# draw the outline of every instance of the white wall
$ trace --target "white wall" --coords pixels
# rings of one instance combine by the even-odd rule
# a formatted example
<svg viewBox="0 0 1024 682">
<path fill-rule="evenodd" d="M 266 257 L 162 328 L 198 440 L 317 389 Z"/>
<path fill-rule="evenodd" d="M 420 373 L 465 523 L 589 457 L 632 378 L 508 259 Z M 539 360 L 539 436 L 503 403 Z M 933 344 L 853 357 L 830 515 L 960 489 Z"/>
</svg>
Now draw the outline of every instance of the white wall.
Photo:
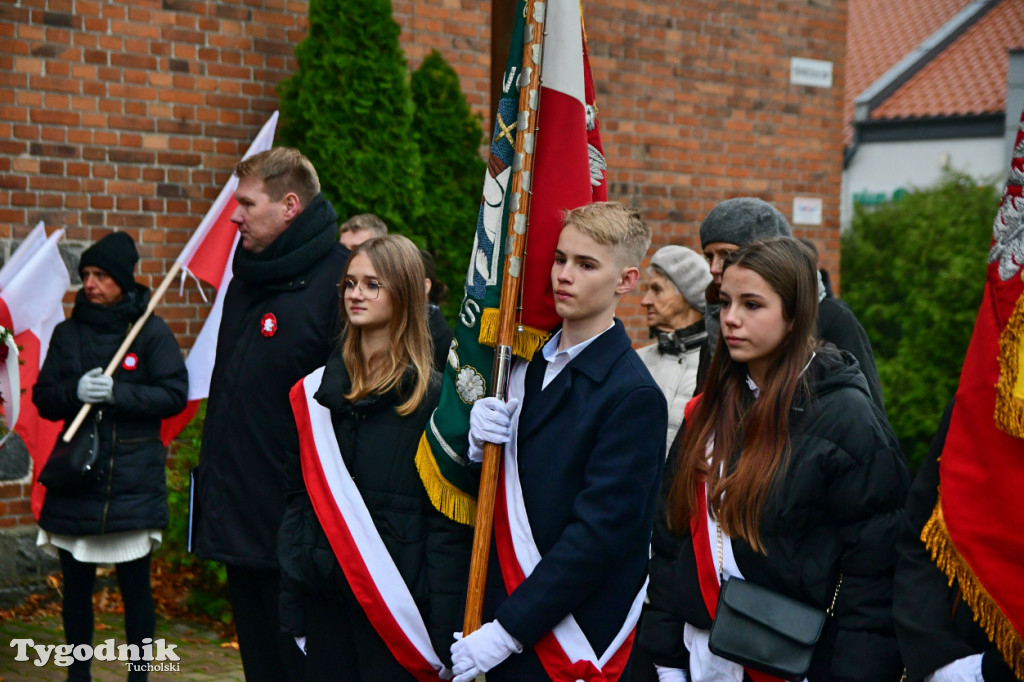
<svg viewBox="0 0 1024 682">
<path fill-rule="evenodd" d="M 866 193 L 872 200 L 883 194 L 887 200 L 896 190 L 927 187 L 939 180 L 943 166 L 966 173 L 978 180 L 1001 182 L 1005 180 L 1004 140 L 1000 137 L 913 141 L 907 142 L 880 142 L 861 144 L 849 166 L 843 173 L 841 195 L 841 229 L 847 229 L 853 216 L 853 201 L 858 194 Z"/>
</svg>

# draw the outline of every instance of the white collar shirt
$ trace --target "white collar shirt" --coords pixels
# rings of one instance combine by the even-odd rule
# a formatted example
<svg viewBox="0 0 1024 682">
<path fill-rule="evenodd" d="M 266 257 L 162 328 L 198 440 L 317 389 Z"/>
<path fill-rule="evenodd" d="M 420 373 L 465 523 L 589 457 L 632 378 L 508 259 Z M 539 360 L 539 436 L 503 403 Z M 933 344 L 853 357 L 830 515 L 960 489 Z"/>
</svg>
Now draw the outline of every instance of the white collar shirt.
<svg viewBox="0 0 1024 682">
<path fill-rule="evenodd" d="M 563 350 L 559 351 L 558 346 L 561 336 L 561 329 L 546 343 L 542 350 L 542 354 L 547 363 L 542 386 L 542 390 L 548 386 L 568 364 L 587 348 L 594 341 L 609 330 L 614 327 L 614 321 L 607 329 L 580 343 Z"/>
</svg>

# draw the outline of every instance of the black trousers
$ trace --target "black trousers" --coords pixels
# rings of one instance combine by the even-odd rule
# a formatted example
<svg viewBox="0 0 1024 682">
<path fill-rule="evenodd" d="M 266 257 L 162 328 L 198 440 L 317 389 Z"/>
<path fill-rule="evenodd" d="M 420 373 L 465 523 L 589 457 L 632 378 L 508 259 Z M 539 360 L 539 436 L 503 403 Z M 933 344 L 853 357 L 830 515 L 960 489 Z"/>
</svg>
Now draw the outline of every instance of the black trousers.
<svg viewBox="0 0 1024 682">
<path fill-rule="evenodd" d="M 67 550 L 59 550 L 64 584 L 64 597 L 62 607 L 62 615 L 67 643 L 72 645 L 85 644 L 92 645 L 94 625 L 93 598 L 97 564 L 77 561 Z M 124 603 L 126 642 L 142 647 L 144 638 L 153 638 L 155 630 L 155 616 L 150 579 L 150 565 L 151 555 L 133 561 L 115 564 L 118 585 Z M 68 680 L 91 680 L 91 660 L 81 661 L 76 660 L 68 669 Z M 146 680 L 148 675 L 147 671 L 131 671 L 128 675 L 129 681 Z"/>
<path fill-rule="evenodd" d="M 228 588 L 246 682 L 300 682 L 305 679 L 303 672 L 305 663 L 301 652 L 292 638 L 281 632 L 279 620 L 279 570 L 241 567 L 227 564 Z"/>
<path fill-rule="evenodd" d="M 330 680 L 344 680 L 348 682 L 416 682 L 414 678 L 399 664 L 374 628 L 351 592 L 338 599 L 322 599 L 306 598 L 304 604 L 304 617 L 307 635 L 306 678 L 311 681 Z"/>
</svg>

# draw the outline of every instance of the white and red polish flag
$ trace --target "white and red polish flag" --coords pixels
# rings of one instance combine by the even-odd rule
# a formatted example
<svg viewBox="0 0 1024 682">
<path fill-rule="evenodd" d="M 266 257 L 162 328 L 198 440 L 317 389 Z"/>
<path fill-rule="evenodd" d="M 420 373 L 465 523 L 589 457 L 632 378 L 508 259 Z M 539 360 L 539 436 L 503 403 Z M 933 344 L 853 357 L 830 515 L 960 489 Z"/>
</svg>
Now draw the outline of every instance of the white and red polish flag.
<svg viewBox="0 0 1024 682">
<path fill-rule="evenodd" d="M 56 245 L 65 232 L 62 228 L 47 237 L 40 221 L 0 271 L 0 324 L 14 333 L 14 342 L 21 348 L 17 376 L 6 376 L 4 397 L 8 421 L 26 446 L 33 464 L 33 486 L 31 494 L 31 509 L 38 519 L 46 490 L 34 481 L 59 436 L 61 423 L 41 419 L 32 401 L 32 393 L 54 329 L 64 318 L 63 297 L 70 285 L 70 276 Z M 22 392 L 16 388 L 16 384 L 26 388 Z"/>
<path fill-rule="evenodd" d="M 186 359 L 189 380 L 188 405 L 180 415 L 163 420 L 161 432 L 162 439 L 166 446 L 196 415 L 201 400 L 208 397 L 225 295 L 232 276 L 232 261 L 238 239 L 237 228 L 229 219 L 237 206 L 234 196 L 239 178 L 233 173 L 176 261 L 182 265 L 183 279 L 188 274 L 214 287 L 217 292 L 213 306 Z M 273 143 L 278 115 L 276 110 L 259 133 L 242 159 L 270 149 Z"/>
</svg>

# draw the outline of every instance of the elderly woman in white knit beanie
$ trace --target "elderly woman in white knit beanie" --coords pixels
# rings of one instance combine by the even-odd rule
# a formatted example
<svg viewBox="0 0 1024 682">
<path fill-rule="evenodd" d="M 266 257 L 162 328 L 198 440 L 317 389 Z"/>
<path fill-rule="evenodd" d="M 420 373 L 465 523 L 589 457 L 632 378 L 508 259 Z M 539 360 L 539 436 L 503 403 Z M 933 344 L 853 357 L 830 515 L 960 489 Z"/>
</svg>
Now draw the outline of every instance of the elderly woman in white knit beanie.
<svg viewBox="0 0 1024 682">
<path fill-rule="evenodd" d="M 638 350 L 639 355 L 664 393 L 669 407 L 667 445 L 672 443 L 682 422 L 684 405 L 694 394 L 701 382 L 710 357 L 705 326 L 705 291 L 712 280 L 708 264 L 700 254 L 683 246 L 669 245 L 658 250 L 651 259 L 644 284 L 645 293 L 641 303 L 647 308 L 647 320 L 652 338 L 658 338 L 657 342 Z"/>
</svg>

